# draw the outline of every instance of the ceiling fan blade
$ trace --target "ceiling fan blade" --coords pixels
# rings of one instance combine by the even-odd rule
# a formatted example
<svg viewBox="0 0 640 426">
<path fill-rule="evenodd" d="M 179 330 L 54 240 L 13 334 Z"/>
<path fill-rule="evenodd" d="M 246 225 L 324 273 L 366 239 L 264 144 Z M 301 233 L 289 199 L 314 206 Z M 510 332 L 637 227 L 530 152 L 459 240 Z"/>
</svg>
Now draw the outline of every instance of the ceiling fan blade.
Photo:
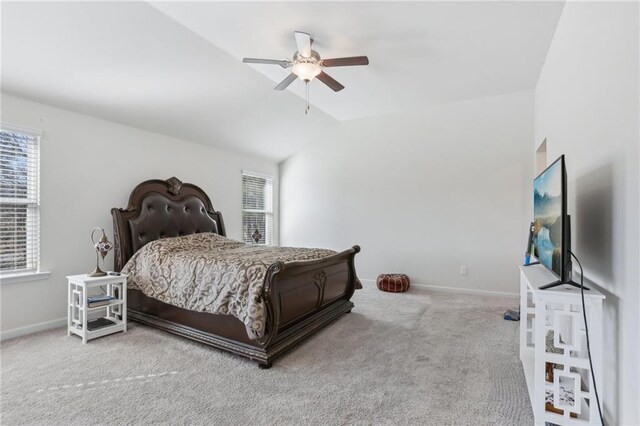
<svg viewBox="0 0 640 426">
<path fill-rule="evenodd" d="M 315 77 L 325 84 L 330 88 L 336 92 L 340 91 L 345 88 L 344 87 L 344 86 L 327 74 L 323 72 L 322 72 Z"/>
<path fill-rule="evenodd" d="M 287 68 L 292 66 L 291 62 L 287 60 L 274 60 L 270 59 L 248 58 L 243 58 L 243 63 L 264 64 L 280 65 L 283 68 Z"/>
<path fill-rule="evenodd" d="M 329 59 L 325 59 L 321 61 L 321 65 L 325 67 L 353 66 L 362 65 L 368 65 L 369 61 L 367 56 L 358 56 L 354 57 L 350 57 Z"/>
<path fill-rule="evenodd" d="M 299 55 L 308 59 L 311 55 L 311 36 L 307 33 L 295 31 L 294 33 Z"/>
<path fill-rule="evenodd" d="M 291 73 L 280 83 L 273 89 L 276 90 L 283 90 L 287 88 L 290 84 L 298 78 L 296 74 L 292 73 Z"/>
</svg>

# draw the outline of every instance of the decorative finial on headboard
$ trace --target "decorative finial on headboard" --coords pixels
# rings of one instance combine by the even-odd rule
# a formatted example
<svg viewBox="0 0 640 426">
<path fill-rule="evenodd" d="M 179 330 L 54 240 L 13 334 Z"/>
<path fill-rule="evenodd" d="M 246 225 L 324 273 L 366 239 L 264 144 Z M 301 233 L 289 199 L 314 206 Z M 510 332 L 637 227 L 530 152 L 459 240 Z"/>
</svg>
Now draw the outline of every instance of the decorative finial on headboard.
<svg viewBox="0 0 640 426">
<path fill-rule="evenodd" d="M 169 187 L 168 190 L 171 194 L 176 195 L 180 193 L 182 186 L 182 182 L 175 176 L 165 180 Z"/>
</svg>

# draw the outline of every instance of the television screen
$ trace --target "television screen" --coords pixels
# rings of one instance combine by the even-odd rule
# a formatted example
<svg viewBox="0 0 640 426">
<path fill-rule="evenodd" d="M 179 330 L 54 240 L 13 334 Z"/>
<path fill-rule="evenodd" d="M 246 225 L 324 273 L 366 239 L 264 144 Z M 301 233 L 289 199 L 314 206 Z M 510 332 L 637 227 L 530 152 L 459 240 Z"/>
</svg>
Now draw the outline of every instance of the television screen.
<svg viewBox="0 0 640 426">
<path fill-rule="evenodd" d="M 564 158 L 560 157 L 534 180 L 534 220 L 533 243 L 533 255 L 537 260 L 562 279 L 563 275 L 563 260 L 564 250 L 563 246 L 564 190 Z"/>
</svg>

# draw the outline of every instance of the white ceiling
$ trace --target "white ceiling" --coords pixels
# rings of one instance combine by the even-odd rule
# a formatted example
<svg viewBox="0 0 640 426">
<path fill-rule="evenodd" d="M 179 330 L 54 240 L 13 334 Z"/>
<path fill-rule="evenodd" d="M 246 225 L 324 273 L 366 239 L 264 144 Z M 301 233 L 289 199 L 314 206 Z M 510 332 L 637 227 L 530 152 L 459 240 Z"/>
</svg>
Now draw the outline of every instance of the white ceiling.
<svg viewBox="0 0 640 426">
<path fill-rule="evenodd" d="M 275 59 L 290 58 L 296 50 L 292 32 L 296 30 L 310 33 L 315 40 L 313 46 L 323 58 L 369 55 L 370 66 L 327 69 L 328 73 L 347 87 L 341 92 L 335 93 L 318 81 L 312 83 L 311 103 L 338 120 L 344 120 L 414 110 L 425 104 L 441 103 L 529 89 L 535 86 L 563 6 L 561 2 L 431 2 L 297 2 L 289 3 L 253 2 L 220 3 L 206 2 L 151 2 L 155 7 L 239 60 L 245 57 L 271 58 Z M 278 66 L 250 65 L 274 81 L 279 82 L 290 73 Z M 304 97 L 304 84 L 299 79 L 290 90 Z"/>
<path fill-rule="evenodd" d="M 256 2 L 100 2 L 2 3 L 2 88 L 4 92 L 145 129 L 203 143 L 281 160 L 305 145 L 307 132 L 317 133 L 344 120 L 417 110 L 426 104 L 449 102 L 534 88 L 562 9 L 562 2 L 355 2 L 296 2 L 280 3 Z M 251 66 L 241 63 L 241 57 L 290 58 L 295 49 L 293 30 L 309 31 L 315 39 L 314 48 L 325 58 L 368 54 L 371 64 L 367 67 L 334 68 L 326 71 L 347 87 L 336 94 L 318 81 L 311 82 L 311 114 L 304 116 L 303 84 L 297 81 L 284 93 L 271 90 L 288 72 L 276 66 Z"/>
</svg>

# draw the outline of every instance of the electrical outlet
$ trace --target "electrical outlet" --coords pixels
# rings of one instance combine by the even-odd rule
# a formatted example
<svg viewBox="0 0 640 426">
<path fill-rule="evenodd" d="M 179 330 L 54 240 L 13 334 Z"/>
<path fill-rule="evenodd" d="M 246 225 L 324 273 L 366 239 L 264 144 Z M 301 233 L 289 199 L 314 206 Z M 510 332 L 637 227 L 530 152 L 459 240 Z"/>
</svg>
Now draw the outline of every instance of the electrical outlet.
<svg viewBox="0 0 640 426">
<path fill-rule="evenodd" d="M 468 275 L 467 266 L 461 266 L 460 269 L 460 275 L 465 276 L 467 276 Z"/>
</svg>

